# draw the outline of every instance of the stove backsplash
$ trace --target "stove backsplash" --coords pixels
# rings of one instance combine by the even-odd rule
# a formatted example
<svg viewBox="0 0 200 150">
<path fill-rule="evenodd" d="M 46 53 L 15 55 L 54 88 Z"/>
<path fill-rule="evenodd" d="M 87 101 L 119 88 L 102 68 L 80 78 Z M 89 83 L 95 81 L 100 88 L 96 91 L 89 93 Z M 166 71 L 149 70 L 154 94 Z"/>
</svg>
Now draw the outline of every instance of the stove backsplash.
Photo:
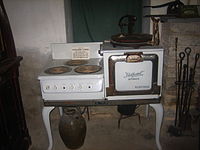
<svg viewBox="0 0 200 150">
<path fill-rule="evenodd" d="M 55 43 L 51 44 L 52 54 L 52 59 L 85 59 L 96 58 L 100 58 L 102 57 L 98 54 L 98 50 L 100 50 L 100 46 L 101 42 L 93 42 L 91 43 L 66 43 L 68 44 L 60 43 Z"/>
</svg>

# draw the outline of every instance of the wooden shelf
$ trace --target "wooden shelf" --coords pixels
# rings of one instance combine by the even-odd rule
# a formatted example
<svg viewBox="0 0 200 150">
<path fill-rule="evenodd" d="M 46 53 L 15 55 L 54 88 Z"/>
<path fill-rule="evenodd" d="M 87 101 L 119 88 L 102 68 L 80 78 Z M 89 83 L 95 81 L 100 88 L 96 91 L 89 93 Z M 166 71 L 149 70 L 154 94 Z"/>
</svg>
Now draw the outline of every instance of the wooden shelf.
<svg viewBox="0 0 200 150">
<path fill-rule="evenodd" d="M 200 16 L 198 17 L 179 17 L 171 15 L 147 15 L 143 17 L 159 17 L 162 23 L 166 22 L 175 23 L 187 23 L 196 22 L 200 22 Z"/>
</svg>

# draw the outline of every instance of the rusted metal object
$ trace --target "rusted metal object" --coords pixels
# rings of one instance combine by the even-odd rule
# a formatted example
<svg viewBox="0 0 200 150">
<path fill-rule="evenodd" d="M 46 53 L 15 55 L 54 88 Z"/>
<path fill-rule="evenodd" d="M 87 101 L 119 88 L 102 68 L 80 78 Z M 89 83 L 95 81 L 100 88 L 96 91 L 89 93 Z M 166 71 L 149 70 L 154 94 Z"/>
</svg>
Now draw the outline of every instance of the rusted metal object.
<svg viewBox="0 0 200 150">
<path fill-rule="evenodd" d="M 159 45 L 160 41 L 159 29 L 159 25 L 160 19 L 156 19 L 155 17 L 151 17 L 151 19 L 153 22 L 153 33 L 152 44 L 155 45 Z"/>
<path fill-rule="evenodd" d="M 179 52 L 180 62 L 179 68 L 178 81 L 177 80 L 176 84 L 178 87 L 177 98 L 176 102 L 176 106 L 175 121 L 175 127 L 177 125 L 178 117 L 179 114 L 178 114 L 180 106 L 179 107 L 180 103 L 180 97 L 181 87 L 181 83 L 182 69 L 182 63 L 185 56 L 185 55 L 182 51 L 180 54 Z"/>
<path fill-rule="evenodd" d="M 121 17 L 118 24 L 120 28 L 122 35 L 124 33 L 125 34 L 123 31 L 124 26 L 127 26 L 128 28 L 128 33 L 129 35 L 133 34 L 133 28 L 136 20 L 137 20 L 136 16 L 130 15 L 124 15 L 126 16 Z"/>
<path fill-rule="evenodd" d="M 126 43 L 127 45 L 130 44 L 136 44 L 134 45 L 138 44 L 142 44 L 146 42 L 151 41 L 152 37 L 152 35 L 148 34 L 138 34 L 140 33 L 136 34 L 137 33 L 133 34 L 123 34 L 119 33 L 121 34 L 114 35 L 111 37 L 112 41 L 115 41 L 115 43 L 123 43 L 121 44 Z"/>
<path fill-rule="evenodd" d="M 139 105 L 118 105 L 117 108 L 117 110 L 120 114 L 120 118 L 118 120 L 118 128 L 120 128 L 120 124 L 122 119 L 124 119 L 135 116 L 138 116 L 139 124 L 141 124 L 140 114 L 134 111 L 138 108 Z"/>
<path fill-rule="evenodd" d="M 195 17 L 199 17 L 198 6 L 196 5 L 184 5 L 180 7 L 180 11 L 178 16 L 181 17 L 185 18 L 190 17 L 191 18 Z"/>
<path fill-rule="evenodd" d="M 68 72 L 70 72 L 72 69 L 66 66 L 56 66 L 58 67 L 47 68 L 49 69 L 45 70 L 45 73 L 50 74 L 60 74 Z"/>
<path fill-rule="evenodd" d="M 96 65 L 82 65 L 84 66 L 80 66 L 76 68 L 75 69 L 74 71 L 78 73 L 84 73 L 84 74 L 97 72 L 101 70 L 101 67 Z"/>
<path fill-rule="evenodd" d="M 133 29 L 135 22 L 138 19 L 135 16 L 131 15 L 126 15 L 122 17 L 121 17 L 118 24 L 120 28 L 121 31 L 122 32 L 116 35 L 111 36 L 111 42 L 115 47 L 115 45 L 120 46 L 136 47 L 145 46 L 143 45 L 148 45 L 152 44 L 150 42 L 152 39 L 152 35 L 148 34 L 136 33 L 134 33 L 134 29 Z M 124 27 L 127 27 L 127 32 L 125 31 Z"/>
<path fill-rule="evenodd" d="M 194 82 L 196 66 L 199 59 L 200 55 L 199 53 L 196 53 L 195 57 L 195 61 L 193 67 L 190 67 L 189 59 L 191 51 L 192 51 L 190 47 L 186 47 L 184 51 L 179 53 L 180 62 L 178 74 L 178 80 L 176 81 L 177 89 L 177 96 L 176 107 L 175 122 L 175 126 L 170 126 L 169 131 L 172 135 L 179 136 L 184 134 L 184 131 L 193 129 L 192 128 L 191 125 L 192 118 L 190 112 L 191 98 L 194 90 L 195 80 Z M 187 61 L 186 59 L 186 64 L 182 64 L 184 59 L 186 55 Z"/>
<path fill-rule="evenodd" d="M 186 97 L 185 93 L 186 85 L 185 81 L 186 79 L 186 72 L 187 66 L 185 63 L 183 66 L 183 76 L 182 81 L 183 81 L 181 85 L 181 94 L 180 98 L 179 113 L 179 122 L 178 126 L 181 126 L 183 114 L 182 111 L 183 113 L 183 100 L 185 95 Z"/>
</svg>

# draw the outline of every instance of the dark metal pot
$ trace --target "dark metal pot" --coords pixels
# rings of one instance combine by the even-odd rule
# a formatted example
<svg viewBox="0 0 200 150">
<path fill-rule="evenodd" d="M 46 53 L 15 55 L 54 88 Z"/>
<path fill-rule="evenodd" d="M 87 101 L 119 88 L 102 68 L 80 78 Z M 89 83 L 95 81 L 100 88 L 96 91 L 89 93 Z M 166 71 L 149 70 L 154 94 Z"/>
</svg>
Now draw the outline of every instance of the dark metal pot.
<svg viewBox="0 0 200 150">
<path fill-rule="evenodd" d="M 122 115 L 124 115 L 129 116 L 134 114 L 136 109 L 137 105 L 118 105 L 117 108 L 118 112 Z"/>
<path fill-rule="evenodd" d="M 61 118 L 60 117 L 59 128 L 59 132 L 62 139 L 65 145 L 70 149 L 77 149 L 81 147 L 83 145 L 86 134 L 86 122 L 84 118 L 82 116 L 80 112 L 75 109 L 70 109 L 64 108 L 63 114 Z"/>
</svg>

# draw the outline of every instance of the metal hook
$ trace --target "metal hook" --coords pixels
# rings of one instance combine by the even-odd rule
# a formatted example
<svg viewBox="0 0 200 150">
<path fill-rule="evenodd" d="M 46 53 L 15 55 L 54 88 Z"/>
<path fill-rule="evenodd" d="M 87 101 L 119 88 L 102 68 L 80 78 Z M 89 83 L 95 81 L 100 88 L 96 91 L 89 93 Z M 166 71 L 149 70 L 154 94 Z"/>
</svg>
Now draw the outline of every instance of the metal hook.
<svg viewBox="0 0 200 150">
<path fill-rule="evenodd" d="M 199 59 L 200 55 L 198 52 L 195 56 L 195 61 L 197 61 Z"/>
<path fill-rule="evenodd" d="M 186 47 L 188 48 L 185 48 L 185 53 L 188 55 L 190 55 L 191 51 L 192 51 L 190 47 Z"/>
<path fill-rule="evenodd" d="M 185 53 L 184 52 L 180 52 L 179 55 L 180 59 L 183 60 L 185 56 Z"/>
</svg>

